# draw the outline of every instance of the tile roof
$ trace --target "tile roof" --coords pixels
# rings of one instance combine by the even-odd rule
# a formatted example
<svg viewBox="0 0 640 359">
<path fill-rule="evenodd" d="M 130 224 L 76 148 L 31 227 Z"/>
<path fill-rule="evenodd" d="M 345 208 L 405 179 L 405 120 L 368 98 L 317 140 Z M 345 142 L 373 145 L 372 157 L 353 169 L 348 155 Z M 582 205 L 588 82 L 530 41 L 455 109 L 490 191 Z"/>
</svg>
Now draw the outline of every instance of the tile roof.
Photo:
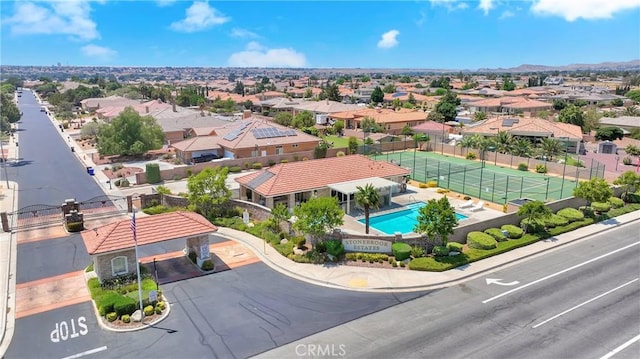
<svg viewBox="0 0 640 359">
<path fill-rule="evenodd" d="M 472 134 L 477 133 L 485 135 L 494 135 L 501 131 L 505 131 L 517 135 L 533 135 L 537 134 L 542 137 L 546 137 L 552 134 L 555 138 L 564 137 L 568 137 L 574 140 L 582 140 L 582 132 L 580 127 L 575 125 L 557 122 L 553 122 L 537 118 L 525 117 L 506 117 L 502 116 L 488 119 L 473 126 L 467 126 L 462 130 L 463 134 Z M 504 120 L 517 119 L 518 121 L 509 126 L 504 126 Z"/>
<path fill-rule="evenodd" d="M 321 139 L 298 130 L 279 125 L 273 122 L 262 119 L 251 117 L 240 122 L 247 122 L 250 124 L 244 128 L 235 139 L 231 140 L 220 138 L 218 142 L 222 147 L 232 149 L 260 147 L 265 146 L 270 146 L 286 144 L 311 142 L 318 144 Z M 253 130 L 258 129 L 274 129 L 282 132 L 287 131 L 294 131 L 295 135 L 291 135 L 279 137 L 261 138 L 255 138 Z M 235 122 L 215 130 L 217 134 L 222 137 L 236 129 L 239 129 L 240 123 Z"/>
<path fill-rule="evenodd" d="M 237 182 L 250 188 L 263 196 L 268 197 L 323 188 L 329 184 L 374 177 L 380 177 L 385 178 L 393 176 L 399 176 L 408 175 L 410 171 L 397 165 L 384 161 L 376 161 L 362 155 L 351 155 L 340 157 L 336 157 L 279 164 L 259 172 L 236 178 Z M 269 171 L 270 175 L 264 174 Z"/>
<path fill-rule="evenodd" d="M 450 132 L 452 129 L 452 127 L 448 125 L 443 124 L 433 121 L 428 121 L 412 127 L 412 129 L 416 132 L 444 132 L 442 131 Z"/>
<path fill-rule="evenodd" d="M 206 234 L 217 231 L 217 228 L 198 213 L 177 211 L 169 213 L 136 218 L 136 229 L 138 245 L 145 245 L 175 239 L 184 238 Z M 123 250 L 134 247 L 134 241 L 130 225 L 131 220 L 127 219 L 89 230 L 82 231 L 81 235 L 88 253 L 91 255 Z"/>
<path fill-rule="evenodd" d="M 339 120 L 363 118 L 366 117 L 370 117 L 374 119 L 376 123 L 391 123 L 402 122 L 421 121 L 425 121 L 428 114 L 422 111 L 404 109 L 399 111 L 395 111 L 391 109 L 374 109 L 366 108 L 364 109 L 360 108 L 359 110 L 334 113 L 330 114 L 330 118 Z"/>
<path fill-rule="evenodd" d="M 200 151 L 216 149 L 220 148 L 220 145 L 218 143 L 221 137 L 215 136 L 198 136 L 170 144 L 174 148 L 181 151 Z"/>
</svg>

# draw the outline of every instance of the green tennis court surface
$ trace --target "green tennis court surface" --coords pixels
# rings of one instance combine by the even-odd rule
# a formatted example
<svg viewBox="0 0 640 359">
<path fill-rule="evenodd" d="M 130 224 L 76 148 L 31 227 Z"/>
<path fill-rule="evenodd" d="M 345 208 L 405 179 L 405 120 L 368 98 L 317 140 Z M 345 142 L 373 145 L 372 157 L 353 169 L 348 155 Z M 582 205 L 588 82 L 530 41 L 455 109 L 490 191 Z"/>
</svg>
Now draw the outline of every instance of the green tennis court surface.
<svg viewBox="0 0 640 359">
<path fill-rule="evenodd" d="M 412 151 L 377 154 L 374 158 L 380 160 L 386 160 L 412 170 L 412 179 L 422 182 L 436 181 L 439 187 L 496 203 L 503 204 L 515 199 L 526 198 L 544 201 L 550 201 L 570 197 L 577 184 L 573 178 L 552 176 L 497 166 L 487 161 L 471 160 L 446 156 L 431 152 Z"/>
</svg>

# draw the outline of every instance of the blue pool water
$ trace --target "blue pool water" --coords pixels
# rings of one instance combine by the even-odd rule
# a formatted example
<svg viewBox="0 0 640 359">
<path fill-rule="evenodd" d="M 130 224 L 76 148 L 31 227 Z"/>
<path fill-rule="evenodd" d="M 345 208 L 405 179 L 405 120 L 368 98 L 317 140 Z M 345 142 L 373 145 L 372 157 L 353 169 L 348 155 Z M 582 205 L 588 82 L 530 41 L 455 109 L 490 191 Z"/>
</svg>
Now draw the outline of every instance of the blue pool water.
<svg viewBox="0 0 640 359">
<path fill-rule="evenodd" d="M 417 218 L 420 208 L 424 206 L 424 201 L 407 205 L 407 209 L 405 210 L 377 216 L 370 216 L 370 227 L 387 234 L 394 234 L 396 231 L 404 234 L 413 232 L 413 228 L 417 222 Z M 456 216 L 459 222 L 468 218 L 468 217 L 462 214 L 456 213 Z M 364 224 L 366 220 L 362 219 L 358 221 Z"/>
</svg>

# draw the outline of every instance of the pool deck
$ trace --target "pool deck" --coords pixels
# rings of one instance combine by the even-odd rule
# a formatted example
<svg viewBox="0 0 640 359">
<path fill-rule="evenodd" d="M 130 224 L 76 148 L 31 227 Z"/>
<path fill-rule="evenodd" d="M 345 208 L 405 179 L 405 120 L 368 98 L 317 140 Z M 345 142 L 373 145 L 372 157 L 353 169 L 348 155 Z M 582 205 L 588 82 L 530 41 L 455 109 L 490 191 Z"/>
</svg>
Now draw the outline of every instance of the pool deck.
<svg viewBox="0 0 640 359">
<path fill-rule="evenodd" d="M 406 209 L 406 205 L 417 202 L 426 202 L 431 199 L 439 199 L 446 195 L 437 193 L 437 188 L 429 188 L 423 189 L 409 185 L 406 193 L 395 194 L 392 198 L 392 204 L 381 208 L 375 211 L 371 211 L 370 216 L 376 216 L 401 211 Z M 468 217 L 464 222 L 465 224 L 478 222 L 506 215 L 502 211 L 502 206 L 485 201 L 485 205 L 483 209 L 475 212 L 470 211 L 470 208 L 458 208 L 467 201 L 463 199 L 464 195 L 460 195 L 450 192 L 447 196 L 451 205 L 455 207 L 455 211 Z M 351 215 L 347 214 L 343 217 L 344 223 L 341 229 L 346 232 L 357 234 L 364 234 L 365 230 L 365 225 L 357 221 L 365 217 L 361 210 L 359 211 L 352 211 Z M 370 234 L 388 235 L 387 234 L 370 227 Z M 473 198 L 475 205 L 480 200 Z"/>
</svg>

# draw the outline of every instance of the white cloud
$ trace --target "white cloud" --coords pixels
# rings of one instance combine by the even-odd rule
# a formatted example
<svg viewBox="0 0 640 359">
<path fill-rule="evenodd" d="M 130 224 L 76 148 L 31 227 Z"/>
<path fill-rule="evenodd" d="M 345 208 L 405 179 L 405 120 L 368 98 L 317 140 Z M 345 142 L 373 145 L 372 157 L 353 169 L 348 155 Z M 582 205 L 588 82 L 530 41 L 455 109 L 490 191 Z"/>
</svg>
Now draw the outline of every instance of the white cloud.
<svg viewBox="0 0 640 359">
<path fill-rule="evenodd" d="M 499 20 L 502 20 L 515 16 L 515 13 L 511 12 L 513 11 L 506 10 L 499 16 Z"/>
<path fill-rule="evenodd" d="M 531 7 L 531 11 L 536 14 L 562 17 L 566 20 L 570 22 L 574 21 L 580 18 L 587 20 L 602 19 L 607 19 L 612 17 L 614 13 L 640 7 L 640 1 L 636 0 L 565 0 L 561 1 L 551 0 L 535 0 Z"/>
<path fill-rule="evenodd" d="M 259 38 L 260 36 L 258 34 L 246 29 L 238 28 L 233 28 L 230 34 L 231 37 L 244 38 Z"/>
<path fill-rule="evenodd" d="M 229 66 L 236 67 L 286 67 L 297 68 L 306 67 L 307 64 L 305 55 L 290 48 L 283 48 L 269 49 L 256 42 L 249 42 L 244 51 L 234 53 L 229 57 L 228 62 Z"/>
<path fill-rule="evenodd" d="M 220 25 L 230 21 L 230 18 L 221 14 L 214 8 L 209 6 L 208 2 L 199 2 L 195 1 L 186 11 L 186 18 L 171 24 L 171 29 L 181 32 L 194 32 L 204 30 L 212 27 L 216 25 Z"/>
<path fill-rule="evenodd" d="M 462 2 L 457 0 L 428 0 L 431 2 L 432 6 L 440 6 L 445 7 L 448 11 L 463 10 L 467 8 L 468 8 L 468 4 L 466 2 Z"/>
<path fill-rule="evenodd" d="M 479 9 L 483 10 L 484 14 L 487 15 L 488 15 L 489 11 L 494 7 L 493 0 L 480 0 L 478 7 Z"/>
<path fill-rule="evenodd" d="M 397 36 L 399 35 L 399 31 L 394 29 L 389 31 L 382 34 L 381 38 L 378 42 L 377 44 L 378 48 L 392 48 L 398 45 Z"/>
<path fill-rule="evenodd" d="M 88 1 L 53 1 L 49 2 L 15 2 L 14 13 L 11 17 L 3 19 L 3 23 L 9 25 L 11 33 L 16 34 L 57 34 L 70 35 L 75 38 L 81 40 L 91 40 L 99 38 L 100 36 L 96 28 L 96 24 L 90 17 L 91 8 Z"/>
<path fill-rule="evenodd" d="M 82 47 L 81 50 L 84 55 L 88 57 L 96 58 L 102 60 L 111 60 L 117 55 L 117 51 L 114 50 L 107 47 L 104 47 L 92 44 L 87 45 Z"/>
</svg>

